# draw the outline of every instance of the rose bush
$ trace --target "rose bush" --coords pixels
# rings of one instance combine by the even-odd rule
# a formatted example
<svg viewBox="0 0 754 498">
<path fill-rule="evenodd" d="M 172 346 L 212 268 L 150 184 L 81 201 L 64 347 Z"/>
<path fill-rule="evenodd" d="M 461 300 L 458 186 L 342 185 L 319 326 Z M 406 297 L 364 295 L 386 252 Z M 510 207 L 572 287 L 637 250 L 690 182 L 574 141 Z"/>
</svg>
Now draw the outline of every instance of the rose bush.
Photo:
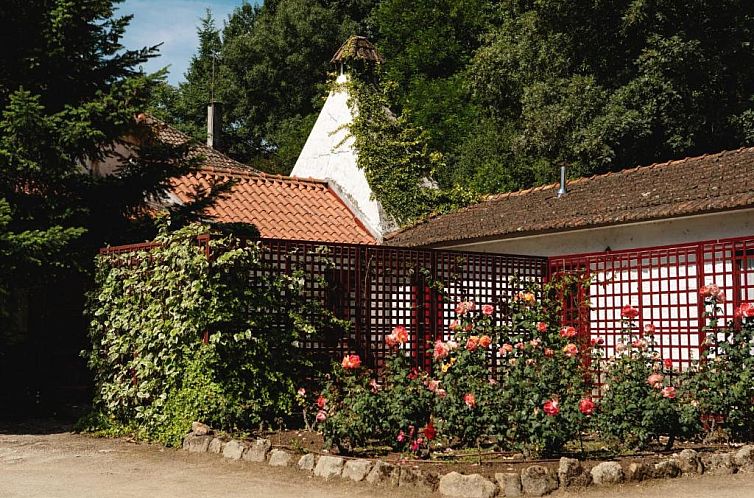
<svg viewBox="0 0 754 498">
<path fill-rule="evenodd" d="M 572 326 L 560 327 L 560 298 L 563 292 L 562 283 L 554 282 L 544 287 L 541 300 L 532 292 L 524 292 L 516 295 L 507 308 L 508 322 L 500 327 L 496 335 L 499 346 L 499 383 L 496 387 L 497 404 L 505 415 L 503 423 L 497 427 L 497 432 L 507 447 L 518 449 L 532 455 L 552 454 L 560 450 L 567 441 L 578 438 L 580 428 L 586 415 L 579 411 L 579 403 L 584 397 L 586 389 L 582 365 L 583 355 L 589 355 L 589 345 L 577 337 L 578 331 Z"/>
<path fill-rule="evenodd" d="M 736 311 L 734 321 L 722 328 L 718 326 L 720 307 L 725 301 L 725 296 L 717 286 L 705 286 L 699 291 L 705 303 L 705 315 L 709 323 L 704 330 L 706 337 L 700 360 L 685 373 L 682 388 L 683 395 L 691 400 L 691 407 L 704 423 L 704 428 L 707 433 L 717 432 L 719 422 L 728 438 L 738 441 L 751 441 L 754 436 L 754 355 L 754 305 L 750 303 L 742 303 Z"/>
<path fill-rule="evenodd" d="M 671 447 L 676 436 L 691 434 L 694 423 L 693 416 L 689 414 L 687 403 L 681 403 L 676 394 L 676 387 L 671 383 L 678 378 L 672 370 L 672 364 L 664 361 L 654 347 L 654 339 L 650 332 L 654 332 L 654 327 L 647 327 L 640 333 L 635 321 L 640 311 L 632 306 L 625 306 L 621 309 L 623 337 L 616 347 L 617 354 L 604 361 L 607 379 L 604 385 L 596 423 L 600 433 L 613 447 L 630 449 L 645 448 L 652 440 L 664 435 L 669 437 L 667 446 Z"/>
</svg>

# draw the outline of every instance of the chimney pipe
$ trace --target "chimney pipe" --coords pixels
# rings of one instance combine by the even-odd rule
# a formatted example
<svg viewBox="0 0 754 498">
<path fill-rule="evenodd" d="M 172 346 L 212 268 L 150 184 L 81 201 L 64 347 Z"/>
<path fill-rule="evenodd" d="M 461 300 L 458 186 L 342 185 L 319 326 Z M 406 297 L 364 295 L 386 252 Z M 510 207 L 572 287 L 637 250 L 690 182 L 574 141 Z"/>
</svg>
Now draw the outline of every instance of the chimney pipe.
<svg viewBox="0 0 754 498">
<path fill-rule="evenodd" d="M 560 171 L 560 187 L 557 193 L 557 197 L 559 198 L 567 194 L 566 185 L 566 166 L 561 166 Z"/>
<path fill-rule="evenodd" d="M 218 149 L 220 145 L 220 142 L 222 126 L 221 103 L 213 101 L 208 104 L 207 111 L 207 146 L 214 149 Z"/>
</svg>

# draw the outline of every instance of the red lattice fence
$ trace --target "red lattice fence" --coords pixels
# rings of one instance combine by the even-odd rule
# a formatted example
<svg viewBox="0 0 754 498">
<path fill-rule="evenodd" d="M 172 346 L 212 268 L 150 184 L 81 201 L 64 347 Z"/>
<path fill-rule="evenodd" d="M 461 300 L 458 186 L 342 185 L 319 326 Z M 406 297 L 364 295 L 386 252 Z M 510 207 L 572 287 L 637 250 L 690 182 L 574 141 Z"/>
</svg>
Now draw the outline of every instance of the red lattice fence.
<svg viewBox="0 0 754 498">
<path fill-rule="evenodd" d="M 723 306 L 722 318 L 727 321 L 733 318 L 734 310 L 740 303 L 754 301 L 754 237 L 747 237 L 680 245 L 549 258 L 549 274 L 572 273 L 592 281 L 583 291 L 589 305 L 573 315 L 584 335 L 605 340 L 605 354 L 615 354 L 615 346 L 622 336 L 621 330 L 620 307 L 629 304 L 640 309 L 639 323 L 640 329 L 649 323 L 656 327 L 655 340 L 663 357 L 672 359 L 679 368 L 684 369 L 697 359 L 704 339 L 702 329 L 704 325 L 703 302 L 697 290 L 703 285 L 714 283 L 724 290 L 729 301 Z"/>
</svg>

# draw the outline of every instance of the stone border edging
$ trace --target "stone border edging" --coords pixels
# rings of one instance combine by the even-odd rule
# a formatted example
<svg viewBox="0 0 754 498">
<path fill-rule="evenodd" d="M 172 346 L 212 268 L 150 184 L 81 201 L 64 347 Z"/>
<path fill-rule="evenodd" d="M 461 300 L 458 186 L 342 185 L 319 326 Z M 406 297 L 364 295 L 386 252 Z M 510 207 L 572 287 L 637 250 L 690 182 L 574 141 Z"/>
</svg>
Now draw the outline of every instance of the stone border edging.
<svg viewBox="0 0 754 498">
<path fill-rule="evenodd" d="M 463 498 L 480 498 L 528 496 L 544 496 L 558 489 L 580 488 L 676 477 L 683 475 L 708 473 L 714 475 L 754 472 L 754 445 L 743 446 L 736 451 L 700 455 L 696 450 L 686 449 L 653 465 L 643 462 L 631 462 L 626 469 L 617 461 L 602 462 L 587 470 L 579 460 L 562 457 L 556 473 L 546 466 L 534 464 L 519 472 L 495 473 L 495 482 L 479 474 L 464 475 L 454 471 L 441 476 L 436 473 L 389 463 L 384 461 L 307 453 L 298 458 L 290 451 L 272 447 L 269 439 L 259 438 L 253 441 L 227 440 L 214 436 L 209 426 L 195 422 L 190 433 L 184 438 L 183 449 L 193 453 L 215 453 L 229 459 L 256 462 L 266 462 L 272 466 L 296 467 L 317 477 L 328 479 L 338 477 L 356 482 L 365 482 L 377 486 L 411 487 L 432 492 L 439 490 L 442 495 Z"/>
</svg>

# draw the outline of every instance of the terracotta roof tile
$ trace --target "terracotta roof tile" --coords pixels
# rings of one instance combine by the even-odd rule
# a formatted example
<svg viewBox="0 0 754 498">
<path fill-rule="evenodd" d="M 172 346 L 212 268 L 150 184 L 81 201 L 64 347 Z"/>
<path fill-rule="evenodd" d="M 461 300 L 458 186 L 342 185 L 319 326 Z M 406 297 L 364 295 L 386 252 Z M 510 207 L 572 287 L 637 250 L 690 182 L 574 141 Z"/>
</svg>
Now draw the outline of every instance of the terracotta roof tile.
<svg viewBox="0 0 754 498">
<path fill-rule="evenodd" d="M 204 211 L 207 217 L 219 222 L 242 222 L 255 224 L 263 237 L 348 243 L 375 244 L 375 239 L 336 194 L 322 181 L 270 175 L 239 170 L 206 166 L 202 170 L 175 180 L 173 191 L 182 202 L 188 202 L 197 188 L 208 190 L 213 183 L 231 179 L 236 182 L 229 192 Z"/>
<path fill-rule="evenodd" d="M 424 246 L 512 237 L 563 230 L 570 230 L 683 216 L 754 207 L 754 147 L 741 149 L 679 160 L 569 181 L 567 185 L 568 194 L 558 200 L 556 193 L 560 185 L 554 184 L 492 196 L 482 202 L 444 215 L 438 216 L 389 234 L 385 240 L 386 244 L 402 246 Z"/>
</svg>

